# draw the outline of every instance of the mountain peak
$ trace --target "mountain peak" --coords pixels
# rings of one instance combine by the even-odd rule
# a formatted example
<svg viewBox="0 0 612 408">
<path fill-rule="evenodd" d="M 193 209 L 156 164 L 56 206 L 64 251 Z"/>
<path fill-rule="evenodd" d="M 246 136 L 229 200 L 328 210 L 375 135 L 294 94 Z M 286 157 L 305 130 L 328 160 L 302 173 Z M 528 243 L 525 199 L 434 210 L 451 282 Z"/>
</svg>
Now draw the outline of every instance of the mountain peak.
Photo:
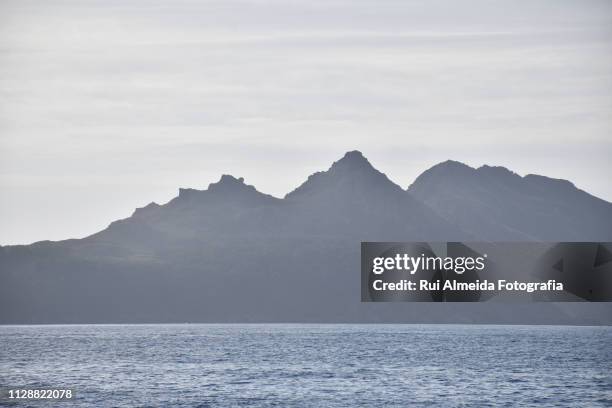
<svg viewBox="0 0 612 408">
<path fill-rule="evenodd" d="M 473 168 L 459 161 L 449 159 L 436 165 L 431 168 L 430 169 L 430 170 L 434 169 L 455 170 L 474 170 Z"/>
<path fill-rule="evenodd" d="M 209 184 L 208 189 L 206 190 L 200 190 L 189 188 L 179 188 L 179 197 L 186 198 L 200 195 L 207 192 L 218 193 L 233 193 L 243 191 L 256 191 L 255 187 L 244 184 L 244 177 L 237 178 L 227 174 L 223 174 L 218 182 Z"/>
<path fill-rule="evenodd" d="M 441 178 L 445 179 L 450 178 L 456 179 L 458 177 L 483 178 L 481 177 L 500 179 L 509 179 L 521 178 L 520 176 L 503 166 L 497 166 L 483 165 L 477 168 L 474 168 L 461 162 L 453 160 L 447 160 L 433 166 L 421 174 L 417 179 L 427 179 L 431 177 Z"/>
<path fill-rule="evenodd" d="M 348 152 L 339 160 L 333 163 L 331 169 L 345 168 L 353 170 L 360 169 L 370 169 L 375 170 L 368 160 L 361 152 L 357 150 L 353 150 Z"/>
<path fill-rule="evenodd" d="M 465 184 L 480 185 L 500 183 L 516 187 L 522 182 L 523 178 L 506 167 L 485 165 L 475 168 L 458 161 L 448 160 L 433 166 L 418 176 L 408 190 L 418 194 L 423 188 L 427 189 L 432 186 L 452 185 Z"/>
<path fill-rule="evenodd" d="M 309 196 L 315 194 L 349 195 L 359 191 L 359 194 L 366 192 L 370 193 L 381 190 L 401 191 L 401 188 L 387 178 L 387 176 L 374 168 L 361 152 L 356 150 L 347 152 L 341 159 L 334 162 L 328 171 L 314 173 L 299 187 L 285 196 L 287 198 L 293 198 Z"/>
<path fill-rule="evenodd" d="M 357 150 L 353 150 L 345 153 L 345 154 L 341 160 L 358 161 L 367 161 L 362 152 Z"/>
<path fill-rule="evenodd" d="M 453 160 L 447 160 L 431 167 L 420 175 L 417 178 L 409 188 L 413 188 L 424 182 L 429 182 L 433 180 L 444 180 L 469 177 L 476 173 L 475 169 L 461 162 Z"/>
<path fill-rule="evenodd" d="M 218 182 L 210 184 L 207 191 L 212 192 L 220 192 L 224 193 L 228 192 L 251 191 L 253 192 L 257 190 L 253 186 L 245 184 L 243 176 L 238 178 L 228 174 L 223 174 Z"/>
<path fill-rule="evenodd" d="M 209 186 L 220 185 L 244 185 L 244 178 L 242 177 L 237 178 L 231 175 L 227 174 L 223 174 L 220 179 L 217 183 L 213 183 Z"/>
<path fill-rule="evenodd" d="M 477 169 L 478 172 L 486 174 L 490 176 L 497 177 L 504 177 L 519 178 L 521 177 L 514 172 L 505 167 L 501 166 L 497 166 L 483 165 Z"/>
<path fill-rule="evenodd" d="M 210 183 L 206 190 L 201 190 L 185 188 L 179 188 L 179 196 L 169 202 L 174 206 L 187 204 L 200 203 L 195 207 L 199 208 L 201 204 L 212 205 L 222 202 L 227 206 L 231 206 L 238 203 L 252 205 L 264 202 L 270 202 L 279 200 L 270 195 L 259 192 L 253 185 L 245 184 L 243 177 L 235 177 L 228 174 L 223 174 L 218 182 Z"/>
</svg>

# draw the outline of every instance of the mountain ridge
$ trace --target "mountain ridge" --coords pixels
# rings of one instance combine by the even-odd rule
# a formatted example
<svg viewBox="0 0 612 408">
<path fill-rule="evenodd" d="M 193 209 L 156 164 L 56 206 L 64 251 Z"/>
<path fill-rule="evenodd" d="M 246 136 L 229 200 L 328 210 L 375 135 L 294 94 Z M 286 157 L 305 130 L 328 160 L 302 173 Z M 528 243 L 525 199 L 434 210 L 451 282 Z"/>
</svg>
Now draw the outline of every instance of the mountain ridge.
<svg viewBox="0 0 612 408">
<path fill-rule="evenodd" d="M 426 204 L 427 200 L 419 194 L 415 192 L 424 179 L 435 177 L 455 180 L 458 176 L 488 176 L 495 175 L 516 181 L 529 181 L 532 185 L 545 184 L 554 185 L 587 195 L 603 203 L 612 205 L 607 201 L 576 187 L 571 181 L 530 173 L 522 176 L 503 166 L 495 166 L 484 164 L 478 167 L 473 167 L 457 160 L 449 159 L 434 165 L 424 171 L 405 189 L 391 180 L 386 174 L 377 170 L 359 150 L 353 150 L 345 153 L 343 157 L 334 162 L 327 171 L 319 171 L 312 174 L 300 185 L 280 198 L 271 195 L 260 191 L 253 185 L 246 184 L 244 177 L 236 177 L 230 174 L 222 174 L 218 181 L 210 183 L 206 189 L 186 188 L 178 188 L 178 195 L 162 205 L 153 201 L 142 207 L 137 207 L 129 217 L 111 222 L 107 228 L 118 222 L 124 221 L 134 217 L 139 217 L 159 210 L 178 201 L 215 194 L 228 195 L 235 200 L 257 197 L 264 201 L 277 202 L 290 201 L 309 190 L 311 184 L 316 184 L 320 178 L 333 171 L 349 173 L 368 174 L 375 177 L 391 186 L 398 191 L 403 190 L 411 194 L 411 196 Z M 75 240 L 80 238 L 70 238 L 56 241 L 46 240 L 37 241 L 29 244 L 0 245 L 0 248 L 5 247 L 27 246 L 47 242 L 63 242 Z M 99 233 L 99 231 L 80 239 L 86 239 Z M 471 182 L 478 181 L 472 178 Z"/>
<path fill-rule="evenodd" d="M 316 173 L 282 199 L 260 192 L 242 179 L 226 174 L 203 190 L 181 188 L 178 195 L 164 204 L 151 203 L 135 210 L 133 214 L 85 238 L 60 241 L 42 241 L 29 245 L 0 247 L 0 324 L 17 323 L 270 322 L 373 322 L 596 324 L 612 324 L 611 304 L 532 304 L 517 306 L 493 303 L 467 305 L 451 304 L 368 304 L 360 302 L 360 242 L 365 241 L 515 241 L 612 240 L 612 227 L 608 229 L 612 205 L 578 190 L 572 184 L 534 176 L 521 177 L 506 169 L 488 166 L 476 169 L 458 162 L 446 162 L 421 176 L 405 190 L 374 168 L 362 154 L 353 150 L 331 165 L 328 170 Z"/>
<path fill-rule="evenodd" d="M 570 181 L 531 174 L 521 176 L 504 167 L 484 165 L 478 168 L 473 168 L 462 163 L 447 161 L 432 167 L 421 174 L 406 190 L 412 194 L 445 218 L 454 220 L 462 229 L 488 240 L 586 241 L 612 239 L 612 204 L 578 188 Z"/>
</svg>

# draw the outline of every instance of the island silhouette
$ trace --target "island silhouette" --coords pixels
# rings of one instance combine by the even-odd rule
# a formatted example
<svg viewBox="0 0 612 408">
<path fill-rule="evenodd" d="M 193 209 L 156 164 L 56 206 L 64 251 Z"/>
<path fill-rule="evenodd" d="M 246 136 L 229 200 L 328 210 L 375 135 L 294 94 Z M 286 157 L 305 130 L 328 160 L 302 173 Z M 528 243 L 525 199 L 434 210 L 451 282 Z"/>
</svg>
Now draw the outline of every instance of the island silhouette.
<svg viewBox="0 0 612 408">
<path fill-rule="evenodd" d="M 151 203 L 135 210 L 130 217 L 111 223 L 107 228 L 85 238 L 0 247 L 0 324 L 60 323 L 265 322 L 344 322 L 612 324 L 612 303 L 545 303 L 507 304 L 494 302 L 465 304 L 360 303 L 360 241 L 516 241 L 521 242 L 612 241 L 612 204 L 582 191 L 569 182 L 537 175 L 520 176 L 505 168 L 485 166 L 476 169 L 456 161 L 443 162 L 425 171 L 405 190 L 373 167 L 359 151 L 350 151 L 325 171 L 317 172 L 282 199 L 262 193 L 242 179 L 226 174 L 203 190 L 180 188 L 178 196 L 164 204 Z"/>
</svg>

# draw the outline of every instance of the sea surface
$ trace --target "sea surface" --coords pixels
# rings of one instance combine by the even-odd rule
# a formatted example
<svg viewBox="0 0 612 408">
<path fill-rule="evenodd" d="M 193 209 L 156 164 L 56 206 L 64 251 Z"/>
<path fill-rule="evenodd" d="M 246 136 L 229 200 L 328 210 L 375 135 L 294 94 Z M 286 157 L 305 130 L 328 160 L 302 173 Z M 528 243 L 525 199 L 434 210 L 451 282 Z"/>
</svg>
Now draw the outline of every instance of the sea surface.
<svg viewBox="0 0 612 408">
<path fill-rule="evenodd" d="M 491 406 L 612 407 L 612 327 L 424 325 L 186 325 L 80 325 L 58 326 L 0 326 L 0 388 L 70 388 L 76 391 L 76 400 L 64 402 L 0 402 L 0 406 L 114 407 L 239 407 L 246 406 L 311 407 L 372 407 L 395 406 L 422 407 L 487 407 Z"/>
</svg>

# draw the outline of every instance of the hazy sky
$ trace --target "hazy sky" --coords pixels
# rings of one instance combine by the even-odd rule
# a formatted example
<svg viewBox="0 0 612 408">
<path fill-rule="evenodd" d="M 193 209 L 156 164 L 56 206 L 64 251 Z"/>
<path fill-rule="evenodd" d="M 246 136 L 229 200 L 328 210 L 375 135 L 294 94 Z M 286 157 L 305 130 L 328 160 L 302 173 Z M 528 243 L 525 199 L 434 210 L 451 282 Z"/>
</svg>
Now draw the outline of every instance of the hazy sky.
<svg viewBox="0 0 612 408">
<path fill-rule="evenodd" d="M 476 166 L 486 164 L 507 166 L 521 175 L 532 173 L 568 179 L 586 191 L 612 202 L 612 1 L 360 1 L 354 0 L 332 1 L 50 1 L 0 0 L 0 245 L 87 236 L 151 201 L 166 202 L 182 187 L 204 188 L 225 173 L 242 176 L 261 191 L 281 197 L 315 171 L 324 170 L 347 150 L 360 149 L 378 169 L 406 188 L 420 172 L 449 157 Z"/>
</svg>

